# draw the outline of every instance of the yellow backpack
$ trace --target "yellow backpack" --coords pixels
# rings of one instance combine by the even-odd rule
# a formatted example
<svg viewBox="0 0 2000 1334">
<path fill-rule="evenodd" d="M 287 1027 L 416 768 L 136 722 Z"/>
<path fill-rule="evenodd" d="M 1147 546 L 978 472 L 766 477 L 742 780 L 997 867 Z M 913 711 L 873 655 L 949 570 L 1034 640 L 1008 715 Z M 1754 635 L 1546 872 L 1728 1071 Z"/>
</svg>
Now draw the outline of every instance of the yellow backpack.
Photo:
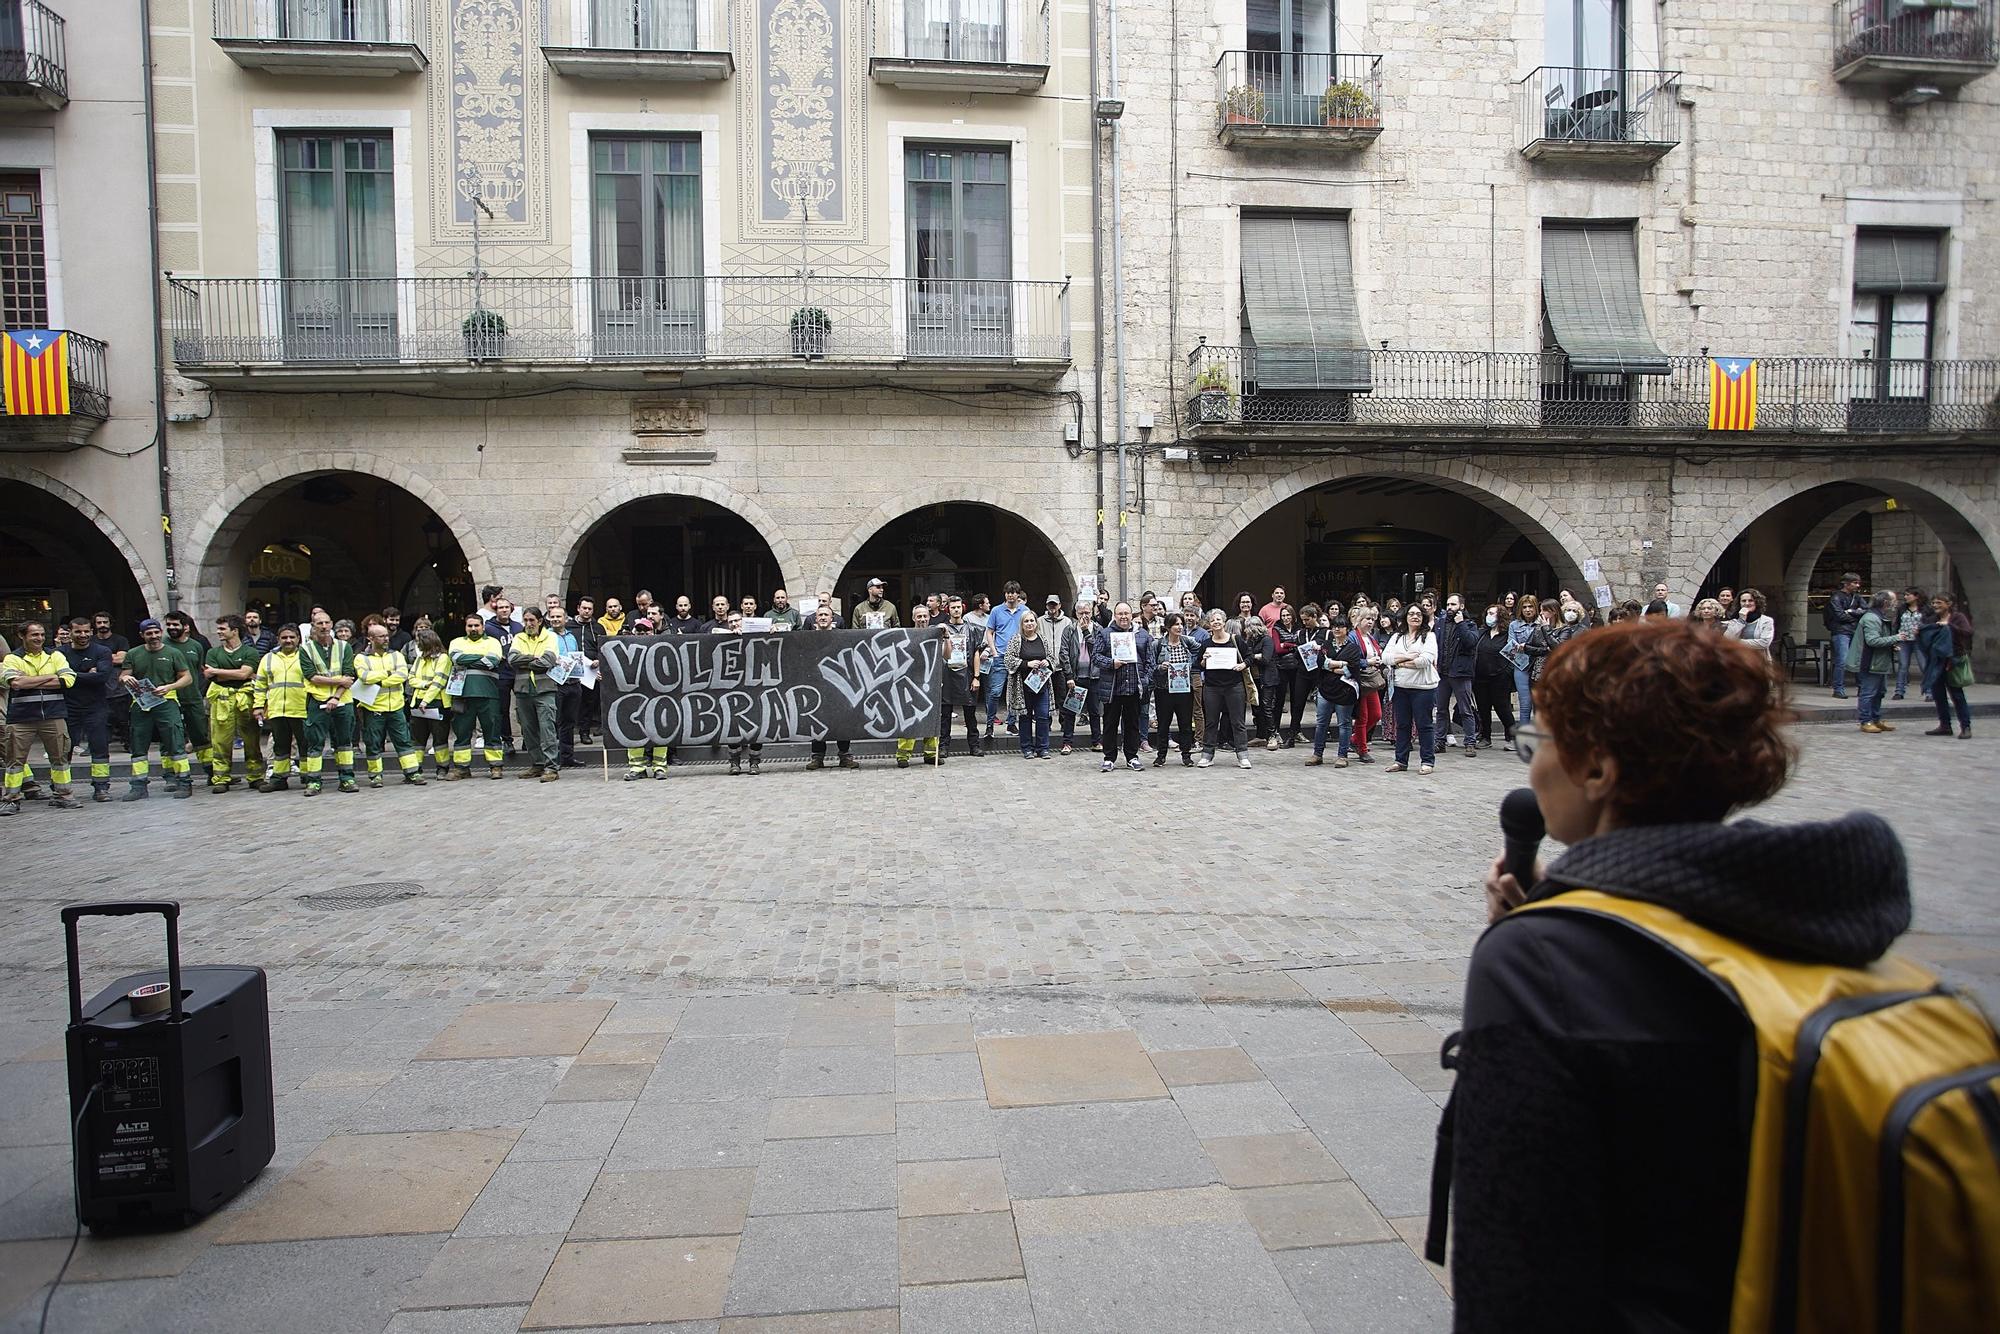
<svg viewBox="0 0 2000 1334">
<path fill-rule="evenodd" d="M 2000 1041 L 1985 1014 L 1915 964 L 1891 954 L 1862 969 L 1771 957 L 1652 903 L 1582 889 L 1516 909 L 1591 914 L 1635 927 L 1712 976 L 1743 1011 L 1755 1031 L 1758 1073 L 1742 1235 L 1735 1277 L 1730 1334 L 1820 1334 L 1830 1330 L 1878 1334 L 1990 1334 L 2000 1330 Z"/>
</svg>

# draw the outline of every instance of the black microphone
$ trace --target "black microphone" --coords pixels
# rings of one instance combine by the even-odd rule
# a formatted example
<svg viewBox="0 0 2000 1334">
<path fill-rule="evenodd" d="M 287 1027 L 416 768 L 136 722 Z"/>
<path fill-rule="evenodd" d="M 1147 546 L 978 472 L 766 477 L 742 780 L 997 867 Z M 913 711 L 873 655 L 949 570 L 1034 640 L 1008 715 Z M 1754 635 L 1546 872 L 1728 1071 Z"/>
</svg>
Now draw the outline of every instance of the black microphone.
<svg viewBox="0 0 2000 1334">
<path fill-rule="evenodd" d="M 1532 891 L 1535 882 L 1534 867 L 1539 846 L 1545 834 L 1544 819 L 1532 788 L 1522 787 L 1510 791 L 1501 802 L 1499 817 L 1505 846 L 1504 859 L 1506 871 L 1514 876 L 1524 892 Z"/>
</svg>

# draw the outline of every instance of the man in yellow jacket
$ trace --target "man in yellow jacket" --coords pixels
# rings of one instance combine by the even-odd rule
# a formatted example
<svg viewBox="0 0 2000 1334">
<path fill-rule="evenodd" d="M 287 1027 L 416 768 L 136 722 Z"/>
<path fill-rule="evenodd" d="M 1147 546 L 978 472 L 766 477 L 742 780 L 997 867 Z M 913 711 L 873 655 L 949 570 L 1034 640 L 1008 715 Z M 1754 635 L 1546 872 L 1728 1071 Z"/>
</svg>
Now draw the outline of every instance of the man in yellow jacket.
<svg viewBox="0 0 2000 1334">
<path fill-rule="evenodd" d="M 360 695 L 372 691 L 372 697 L 357 701 L 369 787 L 382 788 L 384 739 L 393 750 L 406 785 L 425 785 L 427 781 L 420 772 L 421 752 L 413 746 L 405 713 L 405 686 L 411 672 L 408 660 L 403 654 L 390 648 L 390 631 L 381 619 L 369 622 L 367 648 L 354 658 Z"/>
<path fill-rule="evenodd" d="M 29 621 L 22 626 L 20 648 L 0 658 L 0 677 L 6 696 L 4 795 L 0 795 L 0 816 L 15 815 L 30 779 L 29 756 L 31 746 L 39 742 L 49 769 L 53 808 L 78 809 L 71 787 L 70 746 L 64 690 L 75 685 L 75 671 L 62 651 L 46 648 L 47 630 L 41 622 Z"/>
<path fill-rule="evenodd" d="M 334 636 L 332 619 L 324 609 L 313 610 L 311 637 L 301 644 L 299 652 L 305 662 L 307 705 L 305 720 L 305 795 L 319 795 L 324 751 L 330 740 L 334 750 L 340 792 L 351 793 L 359 791 L 354 775 L 355 709 L 348 692 L 356 682 L 353 644 Z"/>
<path fill-rule="evenodd" d="M 216 621 L 217 642 L 209 649 L 200 672 L 207 683 L 206 702 L 209 717 L 210 759 L 210 792 L 220 794 L 236 784 L 232 772 L 234 743 L 240 735 L 244 745 L 248 783 L 258 785 L 265 776 L 260 732 L 254 718 L 255 694 L 253 679 L 263 654 L 256 646 L 243 641 L 244 622 L 242 617 L 231 613 Z"/>
<path fill-rule="evenodd" d="M 271 763 L 266 779 L 256 785 L 259 792 L 286 791 L 295 753 L 303 760 L 305 751 L 306 681 L 297 626 L 286 622 L 277 630 L 277 647 L 262 657 L 252 680 L 254 721 L 267 729 L 272 742 Z"/>
<path fill-rule="evenodd" d="M 471 737 L 476 725 L 481 734 L 490 779 L 502 779 L 501 714 L 504 706 L 499 676 L 503 650 L 500 640 L 487 632 L 484 619 L 475 612 L 465 616 L 463 635 L 452 640 L 447 651 L 453 673 L 446 691 L 453 701 L 453 768 L 444 781 L 455 781 L 471 778 Z"/>
<path fill-rule="evenodd" d="M 507 653 L 507 664 L 514 669 L 514 694 L 522 746 L 531 766 L 518 777 L 550 782 L 559 780 L 558 721 L 559 683 L 551 674 L 562 659 L 562 647 L 556 635 L 547 628 L 542 613 L 531 607 L 520 612 L 524 630 L 513 637 Z"/>
</svg>

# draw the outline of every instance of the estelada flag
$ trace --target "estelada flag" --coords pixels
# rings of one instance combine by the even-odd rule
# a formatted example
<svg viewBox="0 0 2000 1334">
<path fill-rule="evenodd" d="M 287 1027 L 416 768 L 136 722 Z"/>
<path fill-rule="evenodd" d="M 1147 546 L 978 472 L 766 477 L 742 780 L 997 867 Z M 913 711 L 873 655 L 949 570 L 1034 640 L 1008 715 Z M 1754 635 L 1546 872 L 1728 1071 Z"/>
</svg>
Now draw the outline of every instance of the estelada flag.
<svg viewBox="0 0 2000 1334">
<path fill-rule="evenodd" d="M 4 372 L 5 411 L 9 415 L 64 415 L 70 412 L 70 388 L 67 363 L 67 332 L 42 329 L 8 331 L 0 343 L 0 372 Z"/>
<path fill-rule="evenodd" d="M 1708 429 L 1715 431 L 1755 429 L 1757 409 L 1757 364 L 1754 359 L 1714 358 L 1711 362 L 1710 372 Z"/>
</svg>

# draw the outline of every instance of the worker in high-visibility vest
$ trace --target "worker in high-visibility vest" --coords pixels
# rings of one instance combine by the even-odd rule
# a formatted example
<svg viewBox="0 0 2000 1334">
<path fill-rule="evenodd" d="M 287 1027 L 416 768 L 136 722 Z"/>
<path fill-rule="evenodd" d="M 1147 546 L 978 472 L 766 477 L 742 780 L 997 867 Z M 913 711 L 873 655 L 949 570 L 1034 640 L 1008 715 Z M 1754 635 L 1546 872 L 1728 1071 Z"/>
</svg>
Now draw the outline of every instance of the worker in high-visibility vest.
<svg viewBox="0 0 2000 1334">
<path fill-rule="evenodd" d="M 21 627 L 21 647 L 0 659 L 0 680 L 6 695 L 4 766 L 4 791 L 0 793 L 0 816 L 16 815 L 24 794 L 40 796 L 28 790 L 31 779 L 29 757 L 31 745 L 40 743 L 50 773 L 51 808 L 79 809 L 71 788 L 70 749 L 65 690 L 75 684 L 75 671 L 61 650 L 48 648 L 46 625 L 30 620 Z"/>
<path fill-rule="evenodd" d="M 312 611 L 311 635 L 299 648 L 305 664 L 307 705 L 305 717 L 305 794 L 311 796 L 320 793 L 324 750 L 330 740 L 334 750 L 340 792 L 349 793 L 359 791 L 354 775 L 355 709 L 348 693 L 357 680 L 352 644 L 334 637 L 332 618 L 323 608 Z"/>
<path fill-rule="evenodd" d="M 636 747 L 627 747 L 625 751 L 628 764 L 625 781 L 638 781 L 650 776 L 659 780 L 667 779 L 671 758 L 670 746 L 649 744 Z M 655 626 L 649 618 L 641 616 L 632 620 L 624 628 L 625 636 L 635 638 L 649 637 L 655 633 Z M 608 750 L 610 744 L 608 731 L 605 743 Z"/>
<path fill-rule="evenodd" d="M 262 657 L 252 679 L 254 721 L 268 731 L 272 745 L 270 766 L 265 780 L 257 785 L 258 792 L 287 791 L 295 752 L 303 764 L 306 741 L 307 686 L 297 626 L 288 622 L 277 628 L 277 647 Z"/>
<path fill-rule="evenodd" d="M 422 753 L 412 745 L 405 713 L 405 687 L 411 670 L 406 655 L 390 647 L 390 630 L 382 620 L 372 620 L 367 626 L 368 646 L 355 659 L 359 686 L 374 689 L 373 697 L 359 701 L 359 719 L 370 788 L 382 787 L 384 741 L 394 752 L 406 785 L 426 785 L 420 770 Z"/>
<path fill-rule="evenodd" d="M 523 631 L 513 636 L 507 651 L 507 661 L 515 673 L 513 688 L 522 745 L 530 765 L 519 777 L 551 782 L 559 780 L 557 721 L 559 683 L 550 676 L 561 660 L 562 648 L 555 635 L 547 629 L 542 613 L 534 607 L 524 607 L 521 612 Z"/>
<path fill-rule="evenodd" d="M 149 618 L 140 623 L 142 646 L 127 651 L 119 680 L 132 695 L 131 738 L 131 776 L 125 802 L 147 798 L 150 769 L 148 754 L 155 735 L 159 740 L 166 790 L 171 797 L 184 798 L 191 795 L 190 765 L 183 753 L 183 719 L 177 694 L 193 680 L 193 667 L 181 650 L 166 643 L 162 622 Z"/>
<path fill-rule="evenodd" d="M 471 739 L 475 726 L 480 732 L 490 779 L 502 779 L 502 694 L 499 671 L 503 651 L 501 641 L 487 632 L 485 621 L 475 612 L 465 617 L 465 635 L 452 640 L 446 651 L 453 671 L 446 691 L 453 701 L 453 768 L 444 781 L 456 781 L 471 778 Z"/>
<path fill-rule="evenodd" d="M 234 744 L 240 736 L 244 744 L 248 784 L 258 785 L 265 776 L 261 734 L 254 717 L 255 695 L 253 679 L 264 653 L 243 639 L 244 618 L 231 613 L 216 621 L 217 642 L 209 649 L 201 671 L 207 683 L 206 704 L 209 721 L 209 744 L 210 792 L 219 794 L 228 790 L 237 782 L 232 773 Z"/>
<path fill-rule="evenodd" d="M 427 743 L 432 747 L 436 777 L 443 780 L 450 771 L 450 702 L 444 694 L 452 672 L 443 642 L 434 631 L 426 627 L 417 632 L 415 646 L 417 652 L 406 690 L 410 712 L 409 725 L 413 746 L 421 754 Z"/>
</svg>

